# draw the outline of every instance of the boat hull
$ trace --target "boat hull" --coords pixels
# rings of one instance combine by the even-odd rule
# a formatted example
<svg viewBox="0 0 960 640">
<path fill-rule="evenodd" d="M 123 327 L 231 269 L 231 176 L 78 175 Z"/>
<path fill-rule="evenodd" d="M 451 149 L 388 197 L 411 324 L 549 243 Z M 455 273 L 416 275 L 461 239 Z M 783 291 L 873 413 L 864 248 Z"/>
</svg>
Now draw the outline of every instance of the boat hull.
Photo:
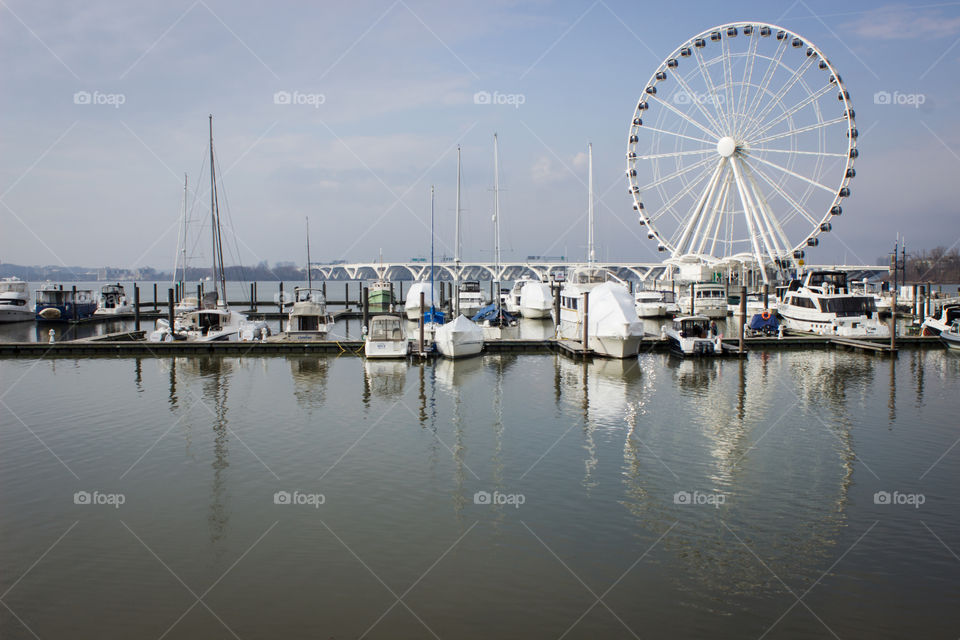
<svg viewBox="0 0 960 640">
<path fill-rule="evenodd" d="M 875 337 L 880 338 L 889 337 L 889 329 L 885 324 L 867 319 L 855 319 L 851 321 L 833 322 L 828 319 L 809 319 L 794 315 L 791 309 L 780 308 L 780 314 L 783 319 L 784 329 L 788 330 L 828 336 L 834 336 L 855 338 L 862 337 Z"/>
<path fill-rule="evenodd" d="M 84 320 L 93 317 L 96 310 L 96 303 L 78 303 L 76 306 L 76 316 L 74 316 L 74 305 L 69 303 L 65 305 L 49 305 L 37 304 L 35 309 L 36 313 L 36 319 L 40 321 L 53 321 L 66 322 L 74 320 Z"/>
<path fill-rule="evenodd" d="M 31 308 L 24 306 L 10 307 L 0 306 L 0 323 L 8 323 L 26 321 L 35 319 L 35 313 Z"/>
<path fill-rule="evenodd" d="M 381 341 L 367 340 L 364 345 L 364 357 L 378 359 L 406 358 L 409 351 L 409 345 L 408 341 L 386 340 Z"/>
<path fill-rule="evenodd" d="M 630 336 L 626 337 L 614 336 L 602 336 L 588 336 L 589 346 L 592 351 L 597 355 L 610 358 L 621 359 L 636 357 L 639 351 L 641 340 L 641 336 Z"/>
<path fill-rule="evenodd" d="M 636 306 L 637 315 L 641 318 L 651 318 L 662 317 L 666 315 L 666 305 L 661 303 L 638 303 Z"/>
</svg>

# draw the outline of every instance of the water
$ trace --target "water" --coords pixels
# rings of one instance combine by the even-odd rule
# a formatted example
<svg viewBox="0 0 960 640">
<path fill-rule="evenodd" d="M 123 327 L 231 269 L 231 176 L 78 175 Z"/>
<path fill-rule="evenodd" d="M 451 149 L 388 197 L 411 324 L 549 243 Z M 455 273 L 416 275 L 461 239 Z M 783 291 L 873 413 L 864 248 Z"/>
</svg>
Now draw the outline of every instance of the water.
<svg viewBox="0 0 960 640">
<path fill-rule="evenodd" d="M 0 638 L 108 638 L 424 638 L 598 638 L 781 637 L 954 637 L 960 622 L 958 501 L 957 396 L 960 358 L 945 351 L 904 350 L 896 361 L 841 351 L 751 353 L 749 361 L 683 361 L 665 354 L 645 354 L 633 362 L 595 361 L 584 366 L 554 355 L 496 356 L 422 365 L 344 357 L 0 359 L 0 564 Z M 922 506 L 874 504 L 877 491 L 924 495 Z M 488 491 L 494 504 L 475 504 L 475 493 Z M 82 504 L 84 491 L 105 504 Z"/>
</svg>

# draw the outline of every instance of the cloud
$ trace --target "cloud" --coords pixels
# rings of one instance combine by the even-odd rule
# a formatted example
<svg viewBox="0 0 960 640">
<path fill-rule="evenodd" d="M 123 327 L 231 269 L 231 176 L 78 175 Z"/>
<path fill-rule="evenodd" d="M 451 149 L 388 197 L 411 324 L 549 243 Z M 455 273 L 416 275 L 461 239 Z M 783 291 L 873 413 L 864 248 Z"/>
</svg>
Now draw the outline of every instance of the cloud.
<svg viewBox="0 0 960 640">
<path fill-rule="evenodd" d="M 871 11 L 846 26 L 854 33 L 865 38 L 875 38 L 886 40 L 928 39 L 952 36 L 960 33 L 960 17 L 945 17 L 938 11 L 922 11 L 896 6 L 889 6 Z"/>
</svg>

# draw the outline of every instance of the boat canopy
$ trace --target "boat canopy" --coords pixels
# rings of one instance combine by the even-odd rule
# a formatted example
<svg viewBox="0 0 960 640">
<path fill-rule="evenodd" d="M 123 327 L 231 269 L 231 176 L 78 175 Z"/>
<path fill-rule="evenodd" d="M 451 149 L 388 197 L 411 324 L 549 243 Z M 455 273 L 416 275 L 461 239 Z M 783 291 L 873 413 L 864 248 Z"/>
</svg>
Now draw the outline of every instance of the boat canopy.
<svg viewBox="0 0 960 640">
<path fill-rule="evenodd" d="M 400 341 L 405 339 L 400 318 L 395 316 L 376 316 L 371 319 L 369 336 L 371 341 Z"/>
</svg>

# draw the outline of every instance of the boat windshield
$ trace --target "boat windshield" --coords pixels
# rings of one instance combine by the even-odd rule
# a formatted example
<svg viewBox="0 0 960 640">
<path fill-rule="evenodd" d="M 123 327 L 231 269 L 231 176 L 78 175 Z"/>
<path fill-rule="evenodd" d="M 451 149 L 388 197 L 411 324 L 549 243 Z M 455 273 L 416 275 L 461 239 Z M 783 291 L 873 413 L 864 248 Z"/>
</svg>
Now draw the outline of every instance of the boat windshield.
<svg viewBox="0 0 960 640">
<path fill-rule="evenodd" d="M 575 272 L 573 278 L 573 282 L 577 284 L 604 283 L 607 279 L 608 274 L 605 270 L 598 268 L 586 268 L 584 269 L 580 269 Z"/>
<path fill-rule="evenodd" d="M 402 330 L 399 318 L 391 317 L 389 318 L 381 318 L 375 319 L 371 322 L 370 339 L 376 341 L 403 340 Z"/>
<path fill-rule="evenodd" d="M 829 285 L 833 286 L 836 290 L 846 289 L 847 285 L 847 280 L 845 272 L 835 271 L 825 271 L 821 272 L 813 272 L 809 275 L 806 286 L 811 287 Z"/>
<path fill-rule="evenodd" d="M 27 289 L 26 290 L 27 282 L 11 281 L 6 282 L 0 281 L 0 293 L 5 293 L 9 292 L 18 293 L 26 293 Z"/>
<path fill-rule="evenodd" d="M 952 324 L 956 321 L 960 320 L 960 306 L 955 306 L 951 307 L 945 307 L 946 317 L 946 324 Z"/>
<path fill-rule="evenodd" d="M 462 283 L 460 287 L 460 292 L 480 292 L 480 283 L 477 281 L 468 281 Z"/>
<path fill-rule="evenodd" d="M 825 298 L 821 299 L 821 304 L 825 312 L 834 313 L 839 317 L 859 316 L 864 315 L 869 316 L 876 311 L 875 301 L 873 297 L 855 296 L 846 296 L 837 298 Z"/>
<path fill-rule="evenodd" d="M 712 298 L 717 299 L 726 297 L 725 288 L 703 287 L 705 288 L 697 288 L 695 293 L 697 298 L 707 299 Z"/>
</svg>

